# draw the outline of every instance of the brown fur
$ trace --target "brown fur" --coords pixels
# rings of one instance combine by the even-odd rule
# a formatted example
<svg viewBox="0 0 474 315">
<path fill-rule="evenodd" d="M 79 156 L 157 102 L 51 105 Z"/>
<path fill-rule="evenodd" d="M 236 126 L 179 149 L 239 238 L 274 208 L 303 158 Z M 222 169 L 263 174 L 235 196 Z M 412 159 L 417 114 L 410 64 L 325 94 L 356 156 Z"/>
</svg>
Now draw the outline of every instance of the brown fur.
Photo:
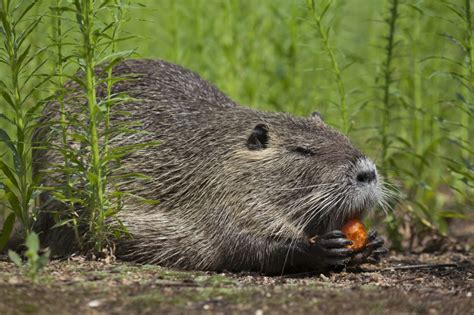
<svg viewBox="0 0 474 315">
<path fill-rule="evenodd" d="M 114 137 L 112 146 L 136 143 L 151 140 L 160 140 L 161 144 L 132 154 L 121 162 L 126 171 L 140 172 L 152 177 L 145 187 L 135 182 L 128 183 L 128 188 L 136 191 L 142 197 L 161 200 L 159 205 L 144 205 L 133 199 L 126 200 L 125 207 L 118 215 L 133 237 L 116 241 L 118 258 L 146 263 L 154 263 L 188 269 L 215 270 L 254 270 L 277 274 L 285 270 L 305 270 L 311 266 L 300 253 L 299 244 L 307 241 L 308 236 L 323 233 L 339 228 L 348 218 L 359 217 L 380 200 L 380 184 L 361 185 L 356 179 L 358 173 L 374 166 L 344 136 L 324 123 L 318 116 L 302 118 L 283 113 L 264 112 L 240 106 L 193 72 L 163 61 L 135 60 L 121 63 L 114 70 L 115 75 L 133 75 L 135 79 L 117 83 L 114 88 L 115 93 L 124 91 L 137 100 L 120 106 L 114 110 L 127 110 L 131 116 L 113 115 L 112 124 L 125 120 L 139 120 L 148 134 Z M 44 240 L 57 252 L 64 252 L 70 240 L 57 229 L 42 233 Z M 60 161 L 60 156 L 53 150 L 38 152 L 36 156 L 40 169 L 46 167 L 45 161 Z M 269 140 L 256 147 L 249 143 L 253 130 L 265 133 Z M 55 112 L 50 105 L 46 114 L 52 119 Z M 49 131 L 48 136 L 56 142 L 59 136 Z M 45 184 L 51 184 L 51 177 L 45 177 Z"/>
</svg>

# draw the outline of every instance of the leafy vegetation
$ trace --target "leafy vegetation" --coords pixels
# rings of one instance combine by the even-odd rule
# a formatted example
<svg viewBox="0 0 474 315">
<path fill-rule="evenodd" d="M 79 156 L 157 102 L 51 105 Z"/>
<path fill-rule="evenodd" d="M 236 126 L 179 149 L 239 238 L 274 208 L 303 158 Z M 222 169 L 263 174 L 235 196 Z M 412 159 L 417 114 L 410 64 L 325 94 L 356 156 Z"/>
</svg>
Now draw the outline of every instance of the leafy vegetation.
<svg viewBox="0 0 474 315">
<path fill-rule="evenodd" d="M 116 124 L 112 126 L 110 122 L 111 109 L 115 106 L 131 100 L 127 95 L 113 93 L 113 83 L 128 79 L 113 76 L 112 67 L 133 53 L 133 50 L 117 50 L 117 43 L 127 38 L 119 36 L 121 27 L 125 21 L 125 12 L 128 6 L 128 1 L 101 1 L 79 0 L 74 2 L 74 6 L 57 1 L 51 10 L 56 13 L 52 20 L 54 26 L 53 41 L 57 58 L 54 65 L 57 74 L 56 87 L 58 92 L 56 98 L 59 111 L 58 119 L 50 122 L 50 128 L 60 136 L 61 142 L 44 143 L 44 146 L 59 153 L 61 159 L 50 164 L 50 168 L 44 175 L 58 180 L 40 188 L 52 192 L 55 201 L 65 204 L 58 209 L 68 209 L 68 211 L 52 211 L 57 223 L 54 228 L 65 226 L 73 229 L 77 242 L 82 250 L 93 250 L 96 254 L 110 249 L 112 238 L 121 237 L 127 231 L 116 217 L 116 213 L 121 210 L 123 197 L 134 197 L 132 193 L 112 179 L 119 177 L 123 180 L 127 179 L 139 181 L 142 177 L 138 174 L 129 174 L 120 169 L 120 159 L 136 150 L 141 149 L 151 144 L 110 148 L 109 143 L 118 135 L 124 136 L 139 132 L 133 129 L 138 122 Z M 63 22 L 66 26 L 77 30 L 76 34 L 62 34 Z M 80 70 L 72 74 L 65 73 L 65 66 Z M 65 77 L 72 81 L 67 90 L 63 86 Z M 75 42 L 71 49 L 62 44 L 71 40 Z M 104 91 L 105 96 L 99 97 L 97 91 Z M 75 16 L 75 23 L 71 23 L 71 15 Z M 67 53 L 66 57 L 62 57 L 65 49 Z M 65 107 L 66 102 L 74 106 Z M 79 143 L 79 151 L 74 143 Z"/>
<path fill-rule="evenodd" d="M 84 246 L 100 251 L 107 246 L 108 239 L 127 233 L 114 218 L 122 203 L 130 194 L 117 187 L 109 192 L 107 188 L 122 157 L 129 152 L 124 148 L 114 151 L 107 145 L 118 128 L 134 133 L 132 126 L 110 126 L 110 109 L 128 99 L 126 95 L 114 95 L 112 87 L 120 78 L 114 78 L 110 67 L 136 51 L 136 56 L 165 59 L 194 70 L 242 103 L 264 110 L 285 111 L 305 116 L 314 111 L 320 112 L 327 123 L 347 133 L 354 143 L 375 160 L 390 187 L 398 187 L 400 198 L 394 212 L 384 219 L 394 247 L 411 246 L 427 233 L 448 234 L 448 221 L 454 218 L 466 218 L 474 200 L 474 164 L 473 159 L 474 117 L 474 46 L 471 4 L 469 0 L 430 1 L 378 0 L 356 1 L 290 1 L 282 0 L 262 1 L 218 0 L 174 1 L 75 0 L 25 1 L 2 0 L 1 27 L 3 46 L 0 50 L 0 105 L 2 168 L 0 197 L 4 210 L 4 216 L 0 247 L 7 242 L 15 220 L 19 221 L 28 235 L 36 216 L 34 201 L 38 189 L 53 191 L 56 200 L 69 205 L 68 213 L 57 216 L 57 226 L 66 225 L 73 228 L 79 241 L 93 240 Z M 47 99 L 57 102 L 58 120 L 48 123 L 62 135 L 62 142 L 45 144 L 61 153 L 62 162 L 50 171 L 63 173 L 64 180 L 49 187 L 37 187 L 37 179 L 32 177 L 31 136 L 38 123 L 36 116 Z M 71 80 L 86 91 L 85 100 L 66 95 L 64 84 Z M 77 113 L 65 112 L 64 102 L 77 102 Z M 84 144 L 79 151 L 69 145 L 71 138 Z M 95 91 L 98 86 L 105 87 L 106 97 L 98 98 Z M 92 70 L 99 65 L 104 71 L 97 73 Z M 105 126 L 105 133 L 98 132 L 98 126 Z M 409 239 L 404 244 L 401 229 Z M 87 221 L 87 229 L 80 228 Z"/>
<path fill-rule="evenodd" d="M 23 262 L 21 257 L 15 251 L 9 250 L 8 254 L 11 260 L 21 269 L 25 269 L 25 273 L 33 282 L 37 282 L 42 271 L 47 264 L 49 259 L 49 251 L 41 252 L 40 244 L 38 235 L 34 232 L 31 232 L 27 237 L 25 243 L 26 250 L 24 254 L 26 258 L 26 263 Z"/>
<path fill-rule="evenodd" d="M 0 83 L 0 91 L 2 98 L 2 104 L 0 116 L 1 125 L 0 134 L 0 140 L 4 145 L 0 162 L 0 168 L 4 178 L 0 183 L 4 193 L 4 203 L 7 209 L 0 239 L 0 249 L 4 247 L 12 231 L 15 218 L 21 222 L 26 239 L 32 230 L 36 212 L 33 208 L 33 199 L 38 178 L 32 179 L 31 135 L 36 127 L 37 111 L 42 103 L 42 99 L 35 99 L 35 92 L 45 81 L 38 77 L 38 72 L 45 62 L 36 62 L 36 57 L 43 52 L 44 48 L 33 47 L 29 40 L 41 22 L 41 17 L 31 20 L 26 17 L 38 2 L 32 1 L 25 5 L 20 5 L 10 0 L 3 0 L 1 4 L 0 18 L 3 46 L 0 50 L 0 63 L 4 66 Z"/>
<path fill-rule="evenodd" d="M 43 201 L 43 211 L 51 212 L 56 220 L 55 228 L 66 226 L 72 229 L 81 248 L 99 253 L 108 248 L 112 237 L 119 237 L 127 231 L 114 216 L 122 207 L 124 197 L 132 198 L 134 194 L 117 184 L 111 188 L 109 183 L 114 178 L 141 180 L 140 174 L 116 173 L 122 157 L 147 145 L 108 148 L 115 135 L 136 133 L 132 122 L 110 126 L 111 107 L 130 100 L 126 95 L 119 95 L 112 92 L 114 82 L 127 79 L 113 76 L 112 67 L 131 54 L 133 50 L 117 50 L 117 43 L 127 38 L 119 36 L 129 1 L 99 1 L 79 0 L 71 2 L 56 0 L 47 8 L 49 13 L 39 16 L 32 10 L 41 4 L 22 1 L 4 1 L 2 33 L 6 34 L 3 64 L 11 69 L 11 85 L 2 84 L 2 96 L 9 108 L 2 107 L 2 118 L 10 124 L 1 129 L 2 140 L 8 150 L 2 162 L 2 188 L 4 192 L 6 219 L 3 224 L 0 247 L 4 247 L 12 231 L 15 220 L 19 219 L 27 240 L 36 219 L 38 210 L 35 206 L 35 196 L 41 191 L 48 191 L 55 198 Z M 49 161 L 45 170 L 40 173 L 33 171 L 32 150 L 46 150 L 57 151 L 56 157 Z M 45 26 L 52 26 L 48 44 L 40 48 L 34 47 L 33 40 L 25 41 L 29 33 L 38 36 Z M 59 135 L 59 142 L 45 140 L 38 143 L 32 143 L 34 131 L 40 136 L 48 128 Z M 47 121 L 40 119 L 45 102 L 54 102 L 48 109 L 51 118 Z M 23 17 L 29 22 L 20 36 L 15 35 Z M 37 52 L 27 55 L 32 47 L 53 57 L 43 59 Z M 45 175 L 52 179 L 39 186 L 39 179 Z M 57 211 L 57 203 L 62 203 L 68 211 Z M 23 61 L 40 64 L 30 69 Z M 101 89 L 105 91 L 105 97 L 98 97 L 96 92 Z M 27 88 L 29 92 L 23 99 L 20 92 Z M 19 19 L 12 20 L 18 10 Z M 73 143 L 80 143 L 79 150 Z M 65 107 L 66 102 L 73 106 Z M 72 82 L 65 86 L 66 81 Z M 23 127 L 25 121 L 29 124 Z"/>
</svg>

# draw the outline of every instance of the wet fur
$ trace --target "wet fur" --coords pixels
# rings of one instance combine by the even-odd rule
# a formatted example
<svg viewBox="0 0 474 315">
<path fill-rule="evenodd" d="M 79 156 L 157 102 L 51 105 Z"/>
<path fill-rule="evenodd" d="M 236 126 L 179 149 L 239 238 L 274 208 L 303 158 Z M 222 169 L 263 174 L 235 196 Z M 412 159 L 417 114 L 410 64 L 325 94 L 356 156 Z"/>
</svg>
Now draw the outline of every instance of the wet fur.
<svg viewBox="0 0 474 315">
<path fill-rule="evenodd" d="M 114 137 L 112 146 L 136 143 L 151 140 L 159 140 L 162 144 L 134 153 L 122 161 L 122 168 L 135 172 L 141 172 L 151 177 L 148 183 L 128 182 L 128 188 L 137 192 L 142 197 L 161 200 L 159 205 L 145 205 L 129 198 L 119 216 L 133 237 L 118 240 L 116 244 L 117 256 L 122 259 L 145 263 L 154 263 L 186 269 L 215 270 L 252 270 L 272 273 L 309 268 L 298 249 L 298 244 L 306 241 L 310 235 L 322 234 L 340 227 L 348 218 L 359 217 L 380 200 L 379 183 L 369 188 L 360 188 L 353 180 L 364 155 L 354 148 L 346 137 L 328 126 L 318 117 L 302 118 L 283 113 L 263 112 L 238 105 L 213 86 L 191 71 L 163 61 L 134 60 L 121 63 L 114 70 L 115 76 L 132 76 L 134 78 L 114 85 L 114 93 L 124 92 L 137 100 L 120 106 L 115 109 L 128 111 L 131 116 L 113 115 L 112 123 L 125 120 L 139 120 L 148 134 Z M 50 217 L 39 225 L 44 240 L 57 253 L 64 253 L 73 249 L 71 235 L 56 229 L 47 231 L 52 224 Z M 249 149 L 248 141 L 252 131 L 259 124 L 266 125 L 268 141 L 261 149 Z M 61 163 L 61 157 L 53 150 L 35 152 L 38 171 L 47 167 L 46 161 Z M 36 136 L 54 142 L 60 137 L 49 130 Z M 51 104 L 46 111 L 47 119 L 54 119 L 56 113 Z M 43 180 L 45 185 L 52 184 L 51 174 Z"/>
</svg>

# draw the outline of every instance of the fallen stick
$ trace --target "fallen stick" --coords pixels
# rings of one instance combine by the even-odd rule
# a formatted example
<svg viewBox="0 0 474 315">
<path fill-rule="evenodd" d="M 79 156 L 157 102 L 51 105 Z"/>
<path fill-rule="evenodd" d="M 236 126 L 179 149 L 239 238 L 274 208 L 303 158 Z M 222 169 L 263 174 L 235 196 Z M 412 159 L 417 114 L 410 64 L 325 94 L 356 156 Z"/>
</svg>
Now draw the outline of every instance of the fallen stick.
<svg viewBox="0 0 474 315">
<path fill-rule="evenodd" d="M 447 263 L 443 264 L 426 264 L 408 265 L 396 266 L 379 269 L 368 270 L 362 269 L 354 269 L 351 271 L 355 273 L 366 272 L 381 272 L 401 270 L 429 269 L 450 268 L 459 268 L 460 266 L 454 263 Z M 317 276 L 321 274 L 321 272 L 302 272 L 304 273 L 299 273 L 284 275 L 281 276 L 284 278 L 299 278 L 304 277 Z"/>
<path fill-rule="evenodd" d="M 459 266 L 458 264 L 450 263 L 447 263 L 443 264 L 428 264 L 408 265 L 396 266 L 384 268 L 377 270 L 373 270 L 376 271 L 382 272 L 385 271 L 406 270 L 419 269 L 428 269 L 449 268 L 458 268 Z"/>
</svg>

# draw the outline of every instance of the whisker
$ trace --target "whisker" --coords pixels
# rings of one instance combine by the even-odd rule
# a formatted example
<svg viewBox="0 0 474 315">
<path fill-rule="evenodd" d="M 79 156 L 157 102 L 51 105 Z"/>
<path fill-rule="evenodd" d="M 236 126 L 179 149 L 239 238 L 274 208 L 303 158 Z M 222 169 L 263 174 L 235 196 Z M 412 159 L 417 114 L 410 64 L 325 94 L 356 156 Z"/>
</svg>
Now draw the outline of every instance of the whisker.
<svg viewBox="0 0 474 315">
<path fill-rule="evenodd" d="M 324 187 L 337 186 L 338 184 L 331 183 L 327 183 L 325 184 L 319 184 L 304 186 L 300 187 L 284 188 L 277 188 L 274 190 L 281 191 L 285 191 L 302 190 L 306 189 Z"/>
</svg>

